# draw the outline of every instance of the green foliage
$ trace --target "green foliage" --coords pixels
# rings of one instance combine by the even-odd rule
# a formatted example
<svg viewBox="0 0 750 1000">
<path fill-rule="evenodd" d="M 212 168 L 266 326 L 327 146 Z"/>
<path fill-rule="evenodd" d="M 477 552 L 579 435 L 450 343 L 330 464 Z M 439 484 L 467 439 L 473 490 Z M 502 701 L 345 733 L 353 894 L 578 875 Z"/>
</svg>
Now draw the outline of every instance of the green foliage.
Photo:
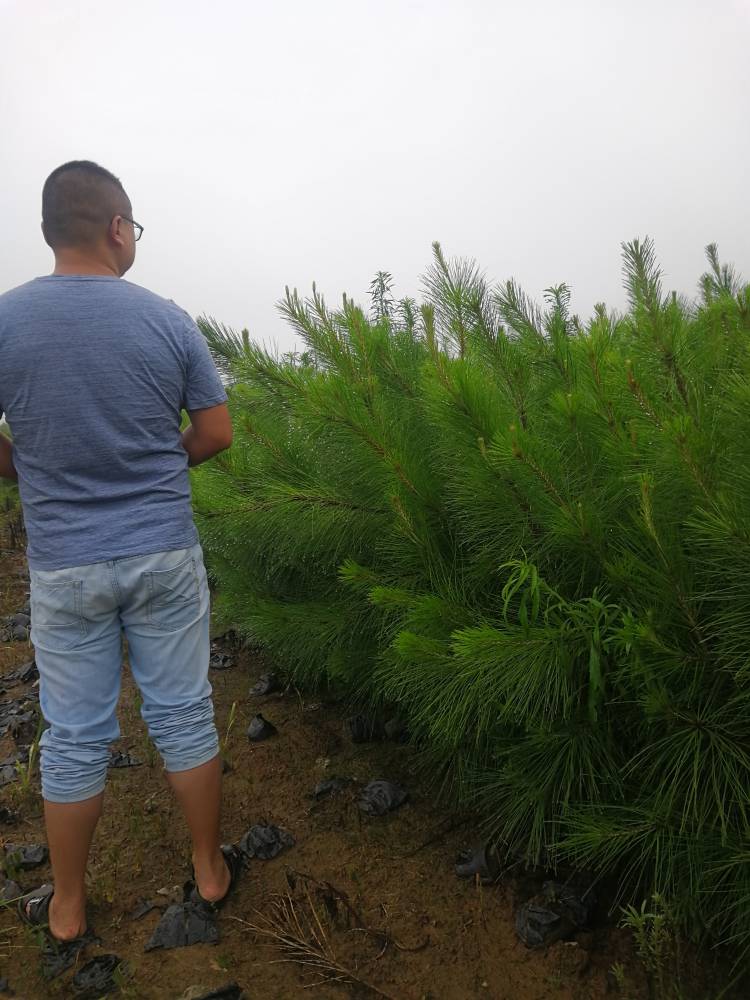
<svg viewBox="0 0 750 1000">
<path fill-rule="evenodd" d="M 659 894 L 655 893 L 650 902 L 642 901 L 640 908 L 630 905 L 624 908 L 621 926 L 630 929 L 633 933 L 637 953 L 647 978 L 650 996 L 657 1000 L 683 1000 L 686 996 L 681 980 L 681 966 L 679 934 L 669 909 Z M 621 992 L 627 988 L 627 979 L 623 965 L 617 964 L 612 970 Z"/>
<path fill-rule="evenodd" d="M 268 649 L 297 683 L 333 686 L 364 701 L 397 703 L 433 777 L 457 800 L 480 807 L 493 835 L 531 860 L 565 860 L 619 875 L 623 899 L 661 893 L 680 925 L 743 949 L 750 943 L 750 357 L 750 291 L 710 248 L 697 303 L 664 292 L 652 242 L 648 240 L 623 247 L 629 311 L 620 317 L 599 304 L 585 325 L 571 313 L 568 286 L 551 286 L 539 307 L 512 280 L 492 289 L 473 261 L 449 261 L 437 244 L 424 283 L 426 302 L 393 304 L 390 275 L 382 271 L 374 281 L 371 319 L 348 299 L 332 310 L 315 288 L 309 300 L 288 289 L 280 309 L 305 343 L 304 355 L 280 358 L 209 320 L 201 328 L 228 377 L 235 432 L 233 449 L 193 473 L 196 512 L 223 620 Z"/>
<path fill-rule="evenodd" d="M 0 478 L 0 548 L 7 547 L 12 549 L 19 548 L 24 544 L 25 536 L 20 498 L 17 485 L 13 482 Z"/>
<path fill-rule="evenodd" d="M 0 511 L 4 514 L 15 509 L 19 502 L 18 488 L 16 484 L 8 480 L 0 478 Z"/>
<path fill-rule="evenodd" d="M 7 479 L 0 477 L 0 547 L 19 548 L 25 543 L 25 533 L 19 491 L 16 483 Z M 12 440 L 12 434 L 10 428 L 4 421 L 0 421 L 0 433 Z"/>
</svg>

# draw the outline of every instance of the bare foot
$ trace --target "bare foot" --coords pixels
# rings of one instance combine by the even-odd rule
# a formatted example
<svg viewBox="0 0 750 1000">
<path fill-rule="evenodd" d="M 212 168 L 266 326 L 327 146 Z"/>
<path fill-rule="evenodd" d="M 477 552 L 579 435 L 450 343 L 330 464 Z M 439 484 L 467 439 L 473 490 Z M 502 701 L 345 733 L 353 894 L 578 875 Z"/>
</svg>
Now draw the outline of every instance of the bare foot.
<svg viewBox="0 0 750 1000">
<path fill-rule="evenodd" d="M 68 942 L 84 935 L 87 929 L 85 910 L 85 898 L 73 904 L 60 903 L 56 894 L 51 897 L 48 913 L 50 934 L 59 941 Z"/>
<path fill-rule="evenodd" d="M 229 889 L 231 878 L 230 871 L 223 854 L 219 851 L 217 855 L 209 864 L 199 864 L 194 861 L 195 880 L 201 898 L 208 902 L 214 903 L 223 899 Z"/>
</svg>

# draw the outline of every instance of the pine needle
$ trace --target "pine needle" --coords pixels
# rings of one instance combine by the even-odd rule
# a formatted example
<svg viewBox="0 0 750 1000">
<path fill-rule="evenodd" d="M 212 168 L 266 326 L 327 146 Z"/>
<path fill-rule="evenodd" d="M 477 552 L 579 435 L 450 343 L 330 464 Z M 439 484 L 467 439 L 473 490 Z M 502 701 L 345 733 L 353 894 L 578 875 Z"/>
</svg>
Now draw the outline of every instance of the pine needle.
<svg viewBox="0 0 750 1000">
<path fill-rule="evenodd" d="M 254 922 L 235 917 L 232 918 L 279 948 L 283 957 L 274 961 L 298 965 L 318 978 L 317 982 L 307 984 L 304 988 L 308 989 L 336 982 L 357 985 L 386 1000 L 398 1000 L 394 995 L 386 992 L 372 984 L 342 962 L 338 957 L 311 894 L 309 884 L 304 884 L 304 901 L 297 900 L 289 893 L 275 894 L 270 900 L 270 916 L 257 911 L 258 919 Z"/>
</svg>

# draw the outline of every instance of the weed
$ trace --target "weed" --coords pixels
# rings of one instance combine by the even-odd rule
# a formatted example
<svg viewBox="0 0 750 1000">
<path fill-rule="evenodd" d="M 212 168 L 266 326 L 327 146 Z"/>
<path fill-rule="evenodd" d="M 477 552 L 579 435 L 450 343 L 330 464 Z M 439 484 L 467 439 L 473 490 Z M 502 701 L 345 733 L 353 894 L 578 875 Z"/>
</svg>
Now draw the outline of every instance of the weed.
<svg viewBox="0 0 750 1000">
<path fill-rule="evenodd" d="M 7 878 L 17 882 L 20 876 L 22 870 L 18 862 L 18 855 L 13 853 L 6 853 L 3 862 L 4 871 Z M 5 900 L 1 905 L 4 907 L 10 904 Z"/>
<path fill-rule="evenodd" d="M 621 1000 L 635 1000 L 634 996 L 630 991 L 630 986 L 624 964 L 617 961 L 610 969 L 610 974 L 617 988 Z"/>
<path fill-rule="evenodd" d="M 27 797 L 31 791 L 31 784 L 34 772 L 34 768 L 39 755 L 39 747 L 41 735 L 44 727 L 44 720 L 40 715 L 35 736 L 29 748 L 28 760 L 25 764 L 19 761 L 14 765 L 19 778 L 19 786 L 22 799 Z"/>
<path fill-rule="evenodd" d="M 220 743 L 220 749 L 222 757 L 226 759 L 232 730 L 235 724 L 237 715 L 237 701 L 233 701 L 229 713 L 225 729 L 224 735 Z"/>
<path fill-rule="evenodd" d="M 134 971 L 131 965 L 125 962 L 120 962 L 112 974 L 112 979 L 119 990 L 120 996 L 126 1000 L 138 1000 L 139 992 L 134 981 Z"/>
<path fill-rule="evenodd" d="M 684 1000 L 685 995 L 680 979 L 680 944 L 674 919 L 663 897 L 655 892 L 650 901 L 644 900 L 639 909 L 632 905 L 624 908 L 620 926 L 631 930 L 634 936 L 637 953 L 646 975 L 651 1000 Z M 625 968 L 621 963 L 617 963 L 610 970 L 619 989 L 625 994 L 628 984 Z"/>
<path fill-rule="evenodd" d="M 156 766 L 158 759 L 158 754 L 154 744 L 151 739 L 147 731 L 144 729 L 139 733 L 139 738 L 137 743 L 139 752 L 146 766 L 152 769 Z"/>
</svg>

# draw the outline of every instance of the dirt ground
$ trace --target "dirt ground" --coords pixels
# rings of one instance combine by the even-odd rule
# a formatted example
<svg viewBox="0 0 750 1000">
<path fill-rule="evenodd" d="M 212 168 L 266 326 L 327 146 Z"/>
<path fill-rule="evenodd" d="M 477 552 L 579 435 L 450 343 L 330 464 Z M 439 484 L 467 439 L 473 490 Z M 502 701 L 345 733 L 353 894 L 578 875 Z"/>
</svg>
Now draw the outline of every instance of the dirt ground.
<svg viewBox="0 0 750 1000">
<path fill-rule="evenodd" d="M 137 920 L 130 915 L 141 899 L 166 901 L 160 890 L 178 890 L 190 872 L 187 836 L 138 712 L 137 692 L 126 670 L 120 709 L 122 738 L 117 746 L 144 762 L 140 767 L 110 770 L 104 815 L 96 835 L 89 871 L 89 922 L 102 941 L 87 948 L 78 965 L 100 953 L 116 953 L 130 969 L 120 995 L 145 1000 L 176 1000 L 198 986 L 202 993 L 236 981 L 252 999 L 283 1000 L 311 995 L 323 1000 L 382 996 L 400 1000 L 595 1000 L 607 996 L 624 997 L 607 973 L 615 962 L 622 962 L 630 976 L 629 1000 L 647 997 L 630 936 L 609 923 L 545 950 L 528 950 L 517 938 L 512 917 L 522 889 L 510 879 L 488 887 L 458 880 L 452 869 L 458 849 L 472 842 L 472 825 L 435 808 L 419 781 L 411 747 L 395 743 L 353 744 L 344 731 L 345 705 L 322 703 L 292 689 L 262 698 L 249 696 L 249 688 L 268 665 L 255 653 L 239 650 L 234 668 L 212 672 L 218 727 L 230 769 L 225 778 L 224 838 L 235 843 L 253 823 L 269 821 L 291 832 L 297 844 L 271 861 L 250 861 L 238 890 L 219 917 L 220 943 L 144 953 L 144 947 L 161 915 L 156 909 Z M 73 995 L 70 981 L 76 967 L 48 983 L 41 977 L 39 944 L 10 908 L 0 911 L 0 974 L 20 998 Z M 258 930 L 277 914 L 284 893 L 292 893 L 299 914 L 315 923 L 304 886 L 321 921 L 329 959 L 340 968 L 323 983 L 313 967 L 282 960 L 290 954 Z M 376 777 L 401 782 L 410 792 L 410 801 L 396 812 L 375 820 L 363 817 L 355 805 L 356 785 L 332 798 L 315 802 L 310 794 L 318 782 L 333 775 L 355 778 L 360 785 Z M 15 826 L 0 825 L 1 842 L 45 842 L 37 774 L 27 790 L 17 782 L 0 789 L 0 802 L 20 814 Z M 25 563 L 21 556 L 0 552 L 0 618 L 19 609 L 26 601 Z M 0 693 L 4 676 L 34 655 L 28 643 L 0 643 Z M 260 709 L 279 734 L 266 742 L 251 744 L 244 735 L 249 721 Z M 25 892 L 52 878 L 48 865 L 19 876 Z M 0 741 L 0 761 L 17 749 L 8 735 Z M 290 890 L 289 870 L 311 876 L 314 883 L 297 878 Z M 339 893 L 345 893 L 351 908 L 347 922 Z M 20 693 L 16 686 L 0 694 L 1 702 Z"/>
</svg>

